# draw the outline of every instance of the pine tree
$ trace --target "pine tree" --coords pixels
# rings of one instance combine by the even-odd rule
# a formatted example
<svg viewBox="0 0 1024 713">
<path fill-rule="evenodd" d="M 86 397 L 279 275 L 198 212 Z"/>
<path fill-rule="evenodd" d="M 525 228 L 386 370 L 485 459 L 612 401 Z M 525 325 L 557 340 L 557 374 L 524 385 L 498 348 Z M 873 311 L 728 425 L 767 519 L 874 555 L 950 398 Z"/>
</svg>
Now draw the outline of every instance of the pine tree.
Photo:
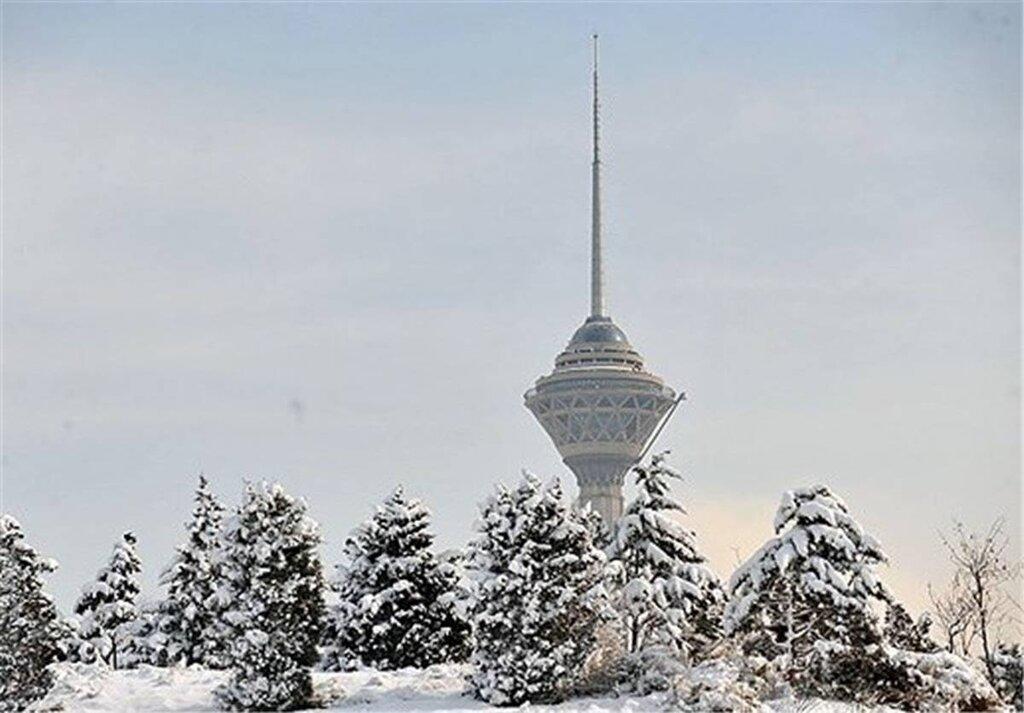
<svg viewBox="0 0 1024 713">
<path fill-rule="evenodd" d="M 18 521 L 10 515 L 0 515 L 0 711 L 21 711 L 33 701 L 44 696 L 52 683 L 47 666 L 59 657 L 59 644 L 64 632 L 53 600 L 43 590 L 43 576 L 55 570 L 57 565 L 53 560 L 41 558 L 35 550 L 24 541 L 24 534 Z"/>
<path fill-rule="evenodd" d="M 887 605 L 883 634 L 884 640 L 894 647 L 908 651 L 927 653 L 936 652 L 939 647 L 929 636 L 931 621 L 927 614 L 922 615 L 918 621 L 914 621 L 904 606 L 897 602 L 891 602 Z"/>
<path fill-rule="evenodd" d="M 872 602 L 888 602 L 889 595 L 875 577 L 873 568 L 886 560 L 879 544 L 851 517 L 845 504 L 826 487 L 820 485 L 784 493 L 773 527 L 777 534 L 736 570 L 729 584 L 730 597 L 725 610 L 724 623 L 726 632 L 739 638 L 745 649 L 772 658 L 783 654 L 794 667 L 807 656 L 818 643 L 842 646 L 864 646 L 881 642 L 878 623 L 871 609 Z"/>
<path fill-rule="evenodd" d="M 335 586 L 340 601 L 332 612 L 324 638 L 324 667 L 329 670 L 343 670 L 359 663 L 386 670 L 465 660 L 469 647 L 469 624 L 457 611 L 457 604 L 464 596 L 455 562 L 441 562 L 430 549 L 433 543 L 428 510 L 418 500 L 406 498 L 400 486 L 346 542 L 345 553 L 348 562 L 339 568 L 339 576 Z"/>
<path fill-rule="evenodd" d="M 162 667 L 167 667 L 179 662 L 178 652 L 171 642 L 170 637 L 164 632 L 164 624 L 168 617 L 166 602 L 146 602 L 138 607 L 138 613 L 133 622 L 126 626 L 127 637 L 119 659 L 124 668 L 134 668 L 141 664 Z"/>
<path fill-rule="evenodd" d="M 62 654 L 61 660 L 73 663 L 95 664 L 100 658 L 92 642 L 82 638 L 82 622 L 79 617 L 73 616 L 64 620 L 65 628 L 65 634 L 60 643 L 60 647 Z"/>
<path fill-rule="evenodd" d="M 217 598 L 227 603 L 223 616 L 230 648 L 227 655 L 232 678 L 217 693 L 228 708 L 239 710 L 290 710 L 308 706 L 312 693 L 311 667 L 317 660 L 317 643 L 320 635 L 324 605 L 324 582 L 317 550 L 320 540 L 317 524 L 307 515 L 305 503 L 286 494 L 281 485 L 248 485 L 236 514 L 226 520 L 223 531 L 223 581 Z"/>
<path fill-rule="evenodd" d="M 211 491 L 207 479 L 200 474 L 191 521 L 187 524 L 188 540 L 177 548 L 173 561 L 163 573 L 162 581 L 169 589 L 158 628 L 166 635 L 170 658 L 185 664 L 203 664 L 212 668 L 223 668 L 224 656 L 222 641 L 216 636 L 217 622 L 217 600 L 214 596 L 217 585 L 216 552 L 224 508 Z"/>
<path fill-rule="evenodd" d="M 96 581 L 84 586 L 74 612 L 80 616 L 79 635 L 82 641 L 95 652 L 96 656 L 116 668 L 123 664 L 118 657 L 130 639 L 132 626 L 137 614 L 136 600 L 140 590 L 138 578 L 141 571 L 141 564 L 135 548 L 137 542 L 133 533 L 127 531 L 115 546 L 108 565 L 97 573 Z M 89 654 L 82 654 L 82 658 L 88 659 Z"/>
<path fill-rule="evenodd" d="M 573 508 L 577 510 L 579 517 L 585 521 L 590 531 L 594 545 L 605 552 L 612 543 L 612 527 L 607 523 L 599 512 L 593 508 L 589 502 L 585 503 L 577 502 L 573 503 Z"/>
<path fill-rule="evenodd" d="M 605 556 L 594 544 L 592 529 L 584 515 L 566 505 L 558 481 L 544 488 L 535 477 L 527 475 L 515 490 L 501 489 L 484 504 L 477 537 L 469 545 L 468 566 L 474 576 L 470 608 L 475 640 L 470 685 L 475 696 L 495 705 L 519 705 L 526 702 L 552 702 L 564 699 L 578 682 L 586 662 L 596 649 L 598 627 L 609 615 L 607 594 L 604 587 Z"/>
<path fill-rule="evenodd" d="M 1024 710 L 1024 660 L 1020 644 L 998 643 L 993 656 L 993 673 L 991 681 L 994 688 L 1005 703 L 1017 711 Z"/>
<path fill-rule="evenodd" d="M 615 609 L 620 613 L 625 634 L 627 651 L 634 653 L 651 648 L 666 648 L 687 657 L 701 654 L 719 635 L 719 623 L 724 597 L 720 583 L 697 548 L 695 534 L 681 526 L 673 516 L 685 513 L 683 507 L 671 497 L 669 479 L 681 476 L 666 463 L 666 453 L 652 456 L 650 464 L 634 467 L 638 492 L 617 524 L 608 553 L 617 576 L 619 587 L 615 594 Z"/>
</svg>

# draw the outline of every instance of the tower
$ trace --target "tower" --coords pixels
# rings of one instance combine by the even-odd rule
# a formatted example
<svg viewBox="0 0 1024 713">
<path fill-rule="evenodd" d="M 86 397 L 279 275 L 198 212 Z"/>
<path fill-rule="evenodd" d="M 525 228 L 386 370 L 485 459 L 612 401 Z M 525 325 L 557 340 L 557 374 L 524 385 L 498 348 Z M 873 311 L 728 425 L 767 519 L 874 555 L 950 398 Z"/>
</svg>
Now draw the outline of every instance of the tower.
<svg viewBox="0 0 1024 713">
<path fill-rule="evenodd" d="M 626 472 L 638 460 L 655 430 L 676 402 L 675 393 L 660 378 L 645 370 L 643 359 L 608 315 L 605 308 L 601 224 L 600 163 L 597 38 L 595 34 L 593 74 L 593 141 L 591 239 L 591 312 L 556 359 L 554 370 L 548 375 L 540 377 L 524 396 L 525 403 L 551 438 L 565 463 L 576 476 L 580 490 L 580 502 L 589 502 L 608 524 L 621 517 L 623 507 L 622 488 Z"/>
</svg>

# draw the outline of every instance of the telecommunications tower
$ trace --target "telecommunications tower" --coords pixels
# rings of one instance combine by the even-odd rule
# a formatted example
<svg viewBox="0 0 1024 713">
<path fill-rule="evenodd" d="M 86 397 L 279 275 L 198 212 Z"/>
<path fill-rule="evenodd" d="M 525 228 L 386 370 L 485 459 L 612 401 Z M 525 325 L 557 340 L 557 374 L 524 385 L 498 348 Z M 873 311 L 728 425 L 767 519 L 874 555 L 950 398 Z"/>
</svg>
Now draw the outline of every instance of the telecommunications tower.
<svg viewBox="0 0 1024 713">
<path fill-rule="evenodd" d="M 593 128 L 591 251 L 591 310 L 583 325 L 576 330 L 564 351 L 556 357 L 554 369 L 549 375 L 540 377 L 524 396 L 526 406 L 539 421 L 554 443 L 564 462 L 575 473 L 580 489 L 580 502 L 589 502 L 608 524 L 620 518 L 623 508 L 622 487 L 627 471 L 640 457 L 660 424 L 677 402 L 676 393 L 659 378 L 645 369 L 643 359 L 608 315 L 604 300 L 602 255 L 597 38 L 595 34 L 593 74 Z"/>
</svg>

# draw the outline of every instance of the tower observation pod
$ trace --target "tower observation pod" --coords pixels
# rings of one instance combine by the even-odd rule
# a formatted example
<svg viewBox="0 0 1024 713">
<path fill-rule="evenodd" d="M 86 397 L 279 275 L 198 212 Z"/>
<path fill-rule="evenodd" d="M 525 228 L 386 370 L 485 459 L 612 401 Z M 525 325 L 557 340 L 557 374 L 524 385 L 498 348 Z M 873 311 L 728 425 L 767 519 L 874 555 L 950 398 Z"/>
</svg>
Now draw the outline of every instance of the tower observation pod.
<svg viewBox="0 0 1024 713">
<path fill-rule="evenodd" d="M 643 359 L 630 343 L 625 334 L 605 312 L 601 217 L 597 38 L 595 34 L 593 76 L 593 136 L 591 246 L 591 313 L 573 335 L 564 351 L 556 358 L 554 370 L 548 375 L 540 377 L 524 396 L 525 404 L 547 432 L 565 463 L 576 476 L 580 490 L 580 503 L 590 503 L 609 525 L 621 516 L 623 509 L 622 488 L 627 471 L 640 457 L 655 431 L 676 403 L 676 393 L 658 377 L 644 369 Z"/>
</svg>

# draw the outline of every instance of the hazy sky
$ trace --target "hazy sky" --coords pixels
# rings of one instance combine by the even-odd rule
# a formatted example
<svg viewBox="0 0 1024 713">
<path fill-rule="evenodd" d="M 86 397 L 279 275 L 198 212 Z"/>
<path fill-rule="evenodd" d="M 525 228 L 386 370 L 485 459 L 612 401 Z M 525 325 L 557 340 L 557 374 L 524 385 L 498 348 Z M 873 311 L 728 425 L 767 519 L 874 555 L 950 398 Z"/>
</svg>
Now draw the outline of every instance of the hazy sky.
<svg viewBox="0 0 1024 713">
<path fill-rule="evenodd" d="M 197 472 L 204 471 L 227 500 L 236 502 L 244 478 L 278 479 L 306 500 L 325 531 L 327 563 L 337 561 L 344 537 L 397 482 L 431 505 L 442 545 L 462 544 L 492 483 L 517 479 L 521 468 L 570 478 L 545 434 L 522 405 L 522 394 L 551 364 L 589 307 L 589 33 L 602 32 L 608 301 L 610 312 L 658 374 L 689 397 L 660 440 L 688 476 L 680 494 L 720 576 L 765 539 L 782 490 L 819 481 L 832 485 L 892 557 L 884 579 L 917 610 L 947 571 L 936 533 L 956 516 L 979 528 L 1001 514 L 1020 532 L 1020 4 L 451 5 L 3 4 L 3 509 L 19 517 L 36 547 L 62 563 L 51 585 L 66 608 L 127 527 L 137 531 L 150 591 L 184 529 Z"/>
</svg>

